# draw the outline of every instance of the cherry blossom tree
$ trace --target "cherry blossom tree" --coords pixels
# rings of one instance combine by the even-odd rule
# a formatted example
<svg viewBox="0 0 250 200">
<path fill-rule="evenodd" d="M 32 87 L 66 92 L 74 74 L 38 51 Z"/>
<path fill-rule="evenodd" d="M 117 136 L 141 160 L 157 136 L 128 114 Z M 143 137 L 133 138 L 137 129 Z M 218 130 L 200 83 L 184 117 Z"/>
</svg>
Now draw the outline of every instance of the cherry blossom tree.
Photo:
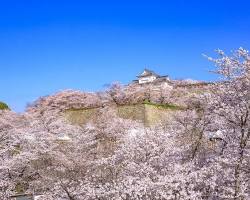
<svg viewBox="0 0 250 200">
<path fill-rule="evenodd" d="M 220 118 L 221 123 L 220 125 L 220 129 L 223 133 L 223 140 L 225 140 L 227 144 L 227 149 L 224 155 L 228 160 L 223 164 L 231 166 L 231 172 L 233 176 L 231 176 L 230 185 L 232 186 L 231 191 L 228 191 L 230 198 L 237 199 L 247 199 L 250 197 L 249 168 L 249 151 L 250 129 L 250 56 L 247 50 L 240 48 L 232 53 L 234 54 L 229 56 L 220 50 L 217 51 L 220 57 L 215 59 L 208 57 L 212 61 L 216 64 L 217 68 L 214 72 L 221 76 L 221 81 L 214 85 L 213 94 L 210 104 L 211 111 Z"/>
</svg>

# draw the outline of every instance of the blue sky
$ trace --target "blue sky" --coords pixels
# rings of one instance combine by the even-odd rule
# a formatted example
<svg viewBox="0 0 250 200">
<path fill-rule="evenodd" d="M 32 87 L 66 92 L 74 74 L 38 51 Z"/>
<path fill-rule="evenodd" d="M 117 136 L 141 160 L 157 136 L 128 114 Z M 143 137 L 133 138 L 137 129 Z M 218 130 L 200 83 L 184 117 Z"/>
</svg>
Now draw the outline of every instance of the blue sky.
<svg viewBox="0 0 250 200">
<path fill-rule="evenodd" d="M 220 48 L 229 51 L 241 46 L 250 49 L 250 2 L 241 0 L 235 1 L 223 0 L 197 1 L 191 0 L 187 1 L 133 0 L 100 1 L 94 0 L 21 0 L 0 0 L 0 100 L 9 104 L 13 110 L 20 112 L 24 110 L 27 103 L 33 101 L 39 97 L 50 94 L 63 89 L 76 89 L 90 91 L 103 90 L 103 85 L 116 81 L 127 83 L 146 67 L 151 69 L 161 74 L 167 74 L 174 78 L 190 78 L 212 81 L 215 77 L 207 72 L 212 66 L 201 54 L 214 55 L 214 49 Z"/>
</svg>

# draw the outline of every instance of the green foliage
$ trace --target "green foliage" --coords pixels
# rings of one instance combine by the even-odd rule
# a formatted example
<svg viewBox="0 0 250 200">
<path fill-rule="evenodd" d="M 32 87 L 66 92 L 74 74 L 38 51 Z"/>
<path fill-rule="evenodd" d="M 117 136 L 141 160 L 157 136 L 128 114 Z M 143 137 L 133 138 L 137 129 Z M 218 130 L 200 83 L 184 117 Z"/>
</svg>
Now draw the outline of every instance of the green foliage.
<svg viewBox="0 0 250 200">
<path fill-rule="evenodd" d="M 0 102 L 0 110 L 4 110 L 9 109 L 8 105 L 6 103 L 2 102 Z"/>
<path fill-rule="evenodd" d="M 146 100 L 142 103 L 145 104 L 155 106 L 155 107 L 160 108 L 175 110 L 182 110 L 186 109 L 184 107 L 172 104 L 162 104 L 151 102 L 147 100 Z"/>
</svg>

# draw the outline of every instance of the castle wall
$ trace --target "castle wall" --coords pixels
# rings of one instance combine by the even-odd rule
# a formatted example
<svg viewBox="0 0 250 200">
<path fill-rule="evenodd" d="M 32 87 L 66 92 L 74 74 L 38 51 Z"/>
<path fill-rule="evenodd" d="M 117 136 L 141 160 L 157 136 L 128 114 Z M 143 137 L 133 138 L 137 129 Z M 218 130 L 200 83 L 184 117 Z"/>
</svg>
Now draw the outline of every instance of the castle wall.
<svg viewBox="0 0 250 200">
<path fill-rule="evenodd" d="M 73 124 L 79 125 L 83 125 L 93 120 L 97 117 L 98 108 L 91 108 L 87 109 L 72 109 L 68 110 L 64 113 L 67 120 L 68 120 Z"/>
<path fill-rule="evenodd" d="M 176 111 L 175 111 L 171 109 L 164 108 L 153 105 L 143 104 L 135 104 L 133 105 L 125 105 L 117 106 L 116 110 L 117 112 L 117 116 L 121 118 L 135 120 L 139 121 L 143 123 L 148 126 L 170 120 L 173 115 Z M 94 120 L 98 118 L 98 108 L 93 108 L 91 109 L 66 110 L 65 115 L 66 119 L 70 121 L 73 124 L 83 125 L 91 121 L 96 121 Z"/>
<path fill-rule="evenodd" d="M 176 111 L 173 110 L 155 106 L 153 105 L 144 104 L 145 110 L 145 116 L 144 124 L 148 126 L 154 125 L 158 123 L 163 123 L 169 121 L 173 116 L 173 115 Z"/>
<path fill-rule="evenodd" d="M 145 111 L 145 106 L 142 104 L 136 104 L 132 105 L 122 105 L 117 107 L 117 113 L 119 117 L 126 119 L 137 120 L 143 122 L 146 120 Z"/>
</svg>

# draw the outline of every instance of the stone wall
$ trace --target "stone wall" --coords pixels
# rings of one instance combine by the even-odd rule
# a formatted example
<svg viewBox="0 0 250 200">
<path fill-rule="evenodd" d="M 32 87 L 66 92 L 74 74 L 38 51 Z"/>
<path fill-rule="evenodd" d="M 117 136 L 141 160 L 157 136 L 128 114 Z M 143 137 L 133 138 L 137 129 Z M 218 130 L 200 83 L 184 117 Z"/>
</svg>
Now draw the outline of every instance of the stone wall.
<svg viewBox="0 0 250 200">
<path fill-rule="evenodd" d="M 127 119 L 136 120 L 143 122 L 146 120 L 145 112 L 145 108 L 144 104 L 136 104 L 132 105 L 125 105 L 117 106 L 117 115 L 121 118 Z"/>
<path fill-rule="evenodd" d="M 98 109 L 99 108 L 89 108 L 87 109 L 70 109 L 66 111 L 65 110 L 65 115 L 66 119 L 70 121 L 72 124 L 83 125 L 93 120 L 97 117 Z"/>
<path fill-rule="evenodd" d="M 144 124 L 150 126 L 150 125 L 154 125 L 158 123 L 163 123 L 169 121 L 173 116 L 173 115 L 176 111 L 169 108 L 158 107 L 153 105 L 144 104 L 145 110 L 145 119 Z"/>
<path fill-rule="evenodd" d="M 158 106 L 145 104 L 135 104 L 133 105 L 125 105 L 117 106 L 116 109 L 118 118 L 119 117 L 126 119 L 136 120 L 141 122 L 148 126 L 167 121 L 171 118 L 176 111 L 169 108 L 163 108 Z M 86 109 L 68 110 L 65 113 L 66 119 L 68 119 L 71 123 L 81 125 L 83 125 L 91 121 L 96 121 L 94 120 L 98 118 L 98 108 L 94 108 L 90 109 Z"/>
</svg>

